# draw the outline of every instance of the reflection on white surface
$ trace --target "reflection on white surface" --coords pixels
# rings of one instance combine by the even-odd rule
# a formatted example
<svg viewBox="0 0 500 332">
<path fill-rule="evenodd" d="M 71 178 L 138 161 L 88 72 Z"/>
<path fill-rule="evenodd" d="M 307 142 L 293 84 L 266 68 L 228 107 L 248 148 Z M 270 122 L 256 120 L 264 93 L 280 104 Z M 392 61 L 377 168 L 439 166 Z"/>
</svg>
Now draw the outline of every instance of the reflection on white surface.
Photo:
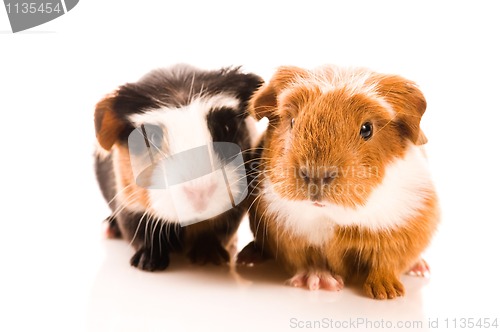
<svg viewBox="0 0 500 332">
<path fill-rule="evenodd" d="M 2 298 L 9 311 L 16 312 L 2 321 L 5 327 L 16 327 L 20 330 L 33 330 L 42 326 L 56 330 L 120 331 L 233 331 L 290 331 L 301 325 L 313 324 L 318 321 L 322 324 L 360 324 L 341 330 L 367 331 L 366 324 L 423 324 L 424 329 L 401 329 L 405 331 L 427 331 L 428 320 L 467 317 L 494 317 L 498 303 L 498 289 L 494 288 L 496 277 L 492 272 L 490 257 L 480 256 L 470 259 L 467 254 L 470 249 L 449 240 L 460 234 L 438 236 L 436 244 L 427 254 L 433 273 L 430 279 L 403 276 L 407 296 L 389 301 L 377 301 L 365 297 L 358 286 L 350 285 L 340 292 L 314 291 L 293 288 L 283 283 L 289 276 L 270 262 L 252 267 L 239 268 L 235 271 L 228 266 L 194 266 L 175 254 L 167 271 L 151 273 L 135 269 L 127 263 L 134 251 L 124 241 L 100 239 L 97 235 L 99 230 L 94 221 L 75 219 L 71 221 L 82 226 L 80 235 L 74 238 L 76 226 L 63 227 L 51 237 L 39 238 L 34 234 L 25 236 L 34 249 L 32 253 L 25 252 L 22 257 L 31 261 L 18 261 L 11 265 Z M 29 320 L 24 313 L 29 313 Z"/>
<path fill-rule="evenodd" d="M 129 267 L 127 262 L 132 252 L 122 241 L 110 240 L 102 242 L 105 257 L 94 280 L 90 294 L 88 309 L 87 324 L 91 330 L 132 331 L 139 329 L 163 330 L 163 328 L 185 330 L 193 330 L 220 327 L 224 330 L 230 330 L 232 326 L 240 330 L 253 330 L 258 329 L 274 331 L 286 330 L 296 325 L 305 324 L 309 321 L 321 320 L 324 325 L 327 320 L 344 321 L 363 319 L 375 321 L 382 320 L 401 320 L 424 321 L 422 289 L 428 286 L 428 280 L 404 276 L 404 282 L 407 287 L 408 296 L 394 301 L 379 302 L 366 298 L 358 287 L 348 286 L 345 290 L 338 292 L 317 291 L 313 292 L 286 286 L 283 281 L 289 277 L 271 262 L 251 267 L 240 267 L 233 271 L 230 267 L 200 266 L 193 266 L 178 256 L 174 258 L 167 271 L 156 273 L 143 272 Z"/>
<path fill-rule="evenodd" d="M 441 320 L 465 317 L 494 317 L 494 303 L 477 303 L 477 294 L 484 294 L 491 288 L 486 282 L 473 286 L 472 280 L 450 268 L 447 250 L 432 249 L 428 256 L 434 274 L 429 279 L 409 276 L 402 277 L 407 293 L 405 297 L 389 301 L 378 301 L 367 298 L 358 285 L 349 285 L 341 292 L 313 291 L 293 288 L 283 283 L 289 276 L 271 261 L 252 267 L 238 267 L 194 266 L 175 254 L 167 271 L 156 273 L 143 272 L 128 266 L 128 260 L 133 251 L 121 240 L 101 240 L 103 263 L 96 264 L 97 272 L 93 281 L 88 302 L 86 323 L 90 330 L 117 331 L 149 330 L 153 331 L 172 330 L 184 331 L 220 329 L 224 331 L 235 329 L 245 331 L 263 330 L 268 331 L 286 331 L 310 324 L 318 324 L 327 330 L 339 323 L 347 331 L 368 331 L 370 326 L 395 326 L 402 323 L 415 328 L 394 329 L 408 331 L 428 331 L 429 321 Z"/>
</svg>

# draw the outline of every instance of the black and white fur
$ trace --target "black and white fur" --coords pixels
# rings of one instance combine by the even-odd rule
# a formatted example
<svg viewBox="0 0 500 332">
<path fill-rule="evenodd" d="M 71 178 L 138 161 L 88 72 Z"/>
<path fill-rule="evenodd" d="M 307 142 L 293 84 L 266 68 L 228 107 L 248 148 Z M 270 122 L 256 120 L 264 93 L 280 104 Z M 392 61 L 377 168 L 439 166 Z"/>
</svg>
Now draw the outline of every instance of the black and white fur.
<svg viewBox="0 0 500 332">
<path fill-rule="evenodd" d="M 108 219 L 110 232 L 131 242 L 136 251 L 130 262 L 133 266 L 149 271 L 165 269 L 168 265 L 170 252 L 185 252 L 193 262 L 220 264 L 229 260 L 229 255 L 225 247 L 234 235 L 247 210 L 248 200 L 244 201 L 232 209 L 213 218 L 194 224 L 182 227 L 170 208 L 172 203 L 168 196 L 161 191 L 139 188 L 134 182 L 127 154 L 128 137 L 133 130 L 144 124 L 153 125 L 161 129 L 162 140 L 167 154 L 174 154 L 215 141 L 232 142 L 240 146 L 245 162 L 250 160 L 252 143 L 256 140 L 255 122 L 247 111 L 247 103 L 253 93 L 263 82 L 258 75 L 242 73 L 239 68 L 227 68 L 211 71 L 205 71 L 186 65 L 178 65 L 170 68 L 154 70 L 136 82 L 123 85 L 98 103 L 95 112 L 96 135 L 99 143 L 95 159 L 95 170 L 101 190 L 112 211 Z M 227 188 L 216 188 L 208 204 L 218 204 L 217 195 L 227 195 Z M 192 204 L 186 195 L 181 204 Z M 194 190 L 203 190 L 204 183 L 200 183 Z M 231 175 L 231 169 L 226 172 Z"/>
</svg>

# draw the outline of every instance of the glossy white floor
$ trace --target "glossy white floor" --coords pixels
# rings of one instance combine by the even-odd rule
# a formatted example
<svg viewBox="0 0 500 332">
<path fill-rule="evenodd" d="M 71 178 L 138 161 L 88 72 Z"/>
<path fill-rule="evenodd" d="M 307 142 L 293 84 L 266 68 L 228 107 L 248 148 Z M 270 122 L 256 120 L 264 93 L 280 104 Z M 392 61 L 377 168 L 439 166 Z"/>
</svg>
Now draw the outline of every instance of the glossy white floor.
<svg viewBox="0 0 500 332">
<path fill-rule="evenodd" d="M 0 163 L 2 191 L 0 301 L 0 331 L 80 331 L 289 331 L 319 323 L 324 330 L 367 331 L 405 324 L 404 331 L 480 330 L 476 323 L 487 325 L 496 321 L 500 326 L 498 277 L 499 227 L 498 161 L 500 52 L 495 44 L 500 27 L 493 2 L 472 3 L 419 1 L 414 3 L 389 2 L 340 4 L 288 5 L 254 4 L 253 8 L 228 11 L 222 20 L 216 13 L 230 5 L 185 4 L 155 9 L 113 1 L 100 4 L 84 1 L 68 14 L 30 33 L 14 35 L 6 32 L 0 34 L 0 94 L 2 158 Z M 167 272 L 145 273 L 128 266 L 133 250 L 123 241 L 102 239 L 101 221 L 109 214 L 92 173 L 93 107 L 100 97 L 125 81 L 132 81 L 151 68 L 183 61 L 210 68 L 233 64 L 245 64 L 245 68 L 269 78 L 274 68 L 282 63 L 311 67 L 325 63 L 366 66 L 380 71 L 398 73 L 419 82 L 429 105 L 422 126 L 429 139 L 428 156 L 442 204 L 442 226 L 425 256 L 433 269 L 430 279 L 403 276 L 408 295 L 391 301 L 368 300 L 357 287 L 348 286 L 342 292 L 308 291 L 284 285 L 287 275 L 270 263 L 252 268 L 232 269 L 228 267 L 194 266 L 175 256 Z M 239 247 L 249 240 L 248 224 L 242 223 Z M 2 12 L 0 30 L 9 29 Z"/>
</svg>

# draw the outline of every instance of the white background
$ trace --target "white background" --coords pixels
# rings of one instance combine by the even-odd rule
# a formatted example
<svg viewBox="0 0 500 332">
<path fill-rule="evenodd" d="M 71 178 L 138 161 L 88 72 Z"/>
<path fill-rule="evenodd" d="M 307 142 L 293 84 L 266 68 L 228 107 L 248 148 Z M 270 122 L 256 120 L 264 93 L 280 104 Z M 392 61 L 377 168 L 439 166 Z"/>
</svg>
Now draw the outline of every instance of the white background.
<svg viewBox="0 0 500 332">
<path fill-rule="evenodd" d="M 500 318 L 498 277 L 500 181 L 498 159 L 500 131 L 500 65 L 498 4 L 494 1 L 325 1 L 289 2 L 143 1 L 82 1 L 69 14 L 20 34 L 11 34 L 5 10 L 0 9 L 0 175 L 1 201 L 0 256 L 0 331 L 26 330 L 157 331 L 209 330 L 293 331 L 293 320 L 346 319 L 368 318 L 379 321 L 422 320 L 426 331 L 428 319 L 438 319 L 442 329 L 446 318 Z M 278 65 L 288 64 L 311 67 L 327 63 L 368 67 L 377 71 L 400 74 L 417 82 L 427 97 L 428 108 L 421 125 L 429 139 L 428 156 L 442 204 L 442 226 L 425 256 L 431 265 L 433 275 L 427 280 L 404 276 L 407 297 L 382 302 L 366 299 L 358 289 L 350 287 L 338 293 L 294 289 L 283 284 L 286 275 L 269 264 L 237 274 L 225 268 L 193 267 L 178 258 L 166 272 L 148 274 L 129 267 L 128 260 L 134 251 L 123 241 L 102 240 L 101 222 L 109 213 L 94 180 L 92 158 L 94 140 L 93 107 L 102 96 L 124 82 L 133 81 L 152 68 L 186 62 L 206 69 L 237 64 L 268 79 Z M 247 226 L 244 222 L 240 247 L 248 240 Z"/>
</svg>

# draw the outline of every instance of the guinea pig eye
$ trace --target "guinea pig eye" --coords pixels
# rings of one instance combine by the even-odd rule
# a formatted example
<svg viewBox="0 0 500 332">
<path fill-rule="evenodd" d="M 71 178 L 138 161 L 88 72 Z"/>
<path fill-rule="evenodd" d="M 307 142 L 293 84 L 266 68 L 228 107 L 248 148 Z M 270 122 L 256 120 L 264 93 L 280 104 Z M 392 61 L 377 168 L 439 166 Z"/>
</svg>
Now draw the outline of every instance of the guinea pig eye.
<svg viewBox="0 0 500 332">
<path fill-rule="evenodd" d="M 220 138 L 225 141 L 230 141 L 234 139 L 235 133 L 237 129 L 237 124 L 232 120 L 230 121 L 226 121 L 226 123 L 221 127 L 220 132 Z"/>
<path fill-rule="evenodd" d="M 290 122 L 290 128 L 293 129 L 295 121 L 295 120 L 293 117 Z"/>
<path fill-rule="evenodd" d="M 146 127 L 146 133 L 148 140 L 150 144 L 151 145 L 157 148 L 161 147 L 163 137 L 163 133 L 161 128 L 159 126 L 155 126 L 149 125 L 151 126 Z"/>
<path fill-rule="evenodd" d="M 152 148 L 152 151 L 155 151 L 161 148 L 163 136 L 162 128 L 156 125 L 144 124 L 134 129 L 129 136 L 128 141 L 129 152 L 134 155 L 140 155 L 144 153 Z"/>
<path fill-rule="evenodd" d="M 360 132 L 360 136 L 365 140 L 366 140 L 370 139 L 373 135 L 373 127 L 372 123 L 368 122 L 365 122 L 361 127 Z"/>
</svg>

